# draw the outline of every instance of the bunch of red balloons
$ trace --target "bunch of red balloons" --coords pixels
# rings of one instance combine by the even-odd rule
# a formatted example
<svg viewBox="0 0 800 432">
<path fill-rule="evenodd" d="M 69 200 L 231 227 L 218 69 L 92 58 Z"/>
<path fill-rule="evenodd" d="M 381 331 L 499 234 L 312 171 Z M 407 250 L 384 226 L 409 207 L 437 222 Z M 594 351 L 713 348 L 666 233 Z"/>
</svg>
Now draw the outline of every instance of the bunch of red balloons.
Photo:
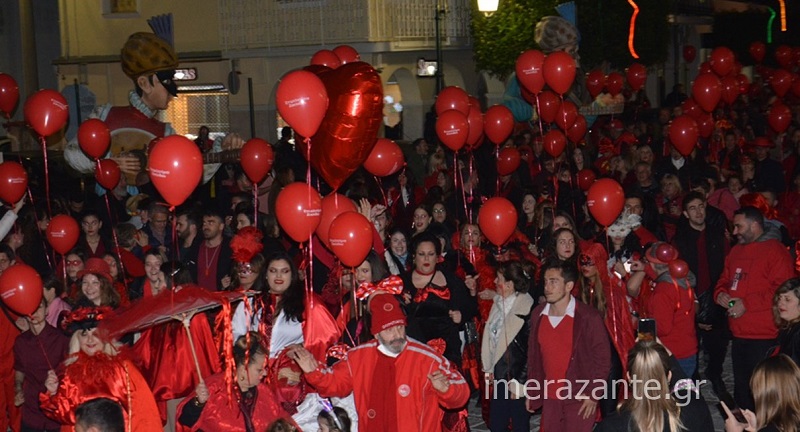
<svg viewBox="0 0 800 432">
<path fill-rule="evenodd" d="M 310 65 L 318 65 L 327 67 L 333 69 L 335 69 L 344 64 L 360 61 L 360 54 L 352 47 L 348 45 L 339 45 L 332 50 L 324 49 L 317 51 L 312 57 L 310 61 Z"/>
<path fill-rule="evenodd" d="M 470 96 L 462 89 L 456 86 L 450 86 L 445 88 L 438 94 L 435 105 L 437 115 L 436 128 L 437 136 L 444 145 L 456 152 L 466 146 L 471 150 L 477 148 L 482 143 L 484 135 L 495 145 L 501 145 L 513 132 L 514 124 L 513 115 L 509 109 L 502 105 L 495 105 L 491 107 L 482 115 L 479 100 Z"/>
</svg>

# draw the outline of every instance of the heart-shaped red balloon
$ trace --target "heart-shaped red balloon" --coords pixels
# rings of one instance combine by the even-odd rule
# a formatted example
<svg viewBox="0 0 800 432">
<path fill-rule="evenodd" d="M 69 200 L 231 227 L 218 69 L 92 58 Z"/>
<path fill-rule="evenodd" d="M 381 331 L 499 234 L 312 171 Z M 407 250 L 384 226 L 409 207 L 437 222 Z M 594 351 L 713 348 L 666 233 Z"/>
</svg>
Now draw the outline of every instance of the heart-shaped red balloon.
<svg viewBox="0 0 800 432">
<path fill-rule="evenodd" d="M 317 133 L 310 139 L 311 147 L 311 164 L 316 171 L 332 188 L 336 189 L 343 184 L 346 179 L 362 165 L 369 155 L 376 141 L 383 116 L 383 91 L 380 76 L 372 66 L 363 62 L 346 63 L 335 70 L 307 69 L 319 76 L 325 86 L 329 100 L 327 111 Z M 307 148 L 303 139 L 299 139 L 298 143 L 303 154 L 307 155 Z"/>
</svg>

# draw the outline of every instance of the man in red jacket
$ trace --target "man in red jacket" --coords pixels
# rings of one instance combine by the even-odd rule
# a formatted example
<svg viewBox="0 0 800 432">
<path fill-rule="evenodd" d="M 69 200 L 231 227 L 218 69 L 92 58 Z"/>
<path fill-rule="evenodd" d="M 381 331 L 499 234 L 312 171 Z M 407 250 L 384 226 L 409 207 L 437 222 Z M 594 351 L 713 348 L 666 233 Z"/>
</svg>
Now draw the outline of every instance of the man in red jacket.
<svg viewBox="0 0 800 432">
<path fill-rule="evenodd" d="M 353 393 L 359 422 L 359 431 L 408 432 L 433 432 L 442 430 L 443 407 L 447 409 L 459 409 L 467 403 L 469 396 L 469 388 L 463 376 L 450 365 L 449 361 L 424 344 L 406 337 L 406 318 L 398 302 L 393 295 L 380 293 L 370 299 L 371 331 L 376 338 L 349 351 L 346 358 L 328 368 L 321 364 L 303 347 L 294 348 L 289 354 L 298 364 L 304 372 L 307 380 L 324 397 L 343 397 Z"/>
<path fill-rule="evenodd" d="M 793 277 L 793 262 L 788 250 L 780 243 L 780 233 L 776 230 L 766 230 L 763 216 L 755 207 L 745 206 L 734 212 L 734 233 L 739 243 L 732 248 L 726 259 L 723 271 L 716 285 L 715 292 L 716 303 L 727 309 L 730 329 L 733 336 L 732 351 L 735 401 L 741 408 L 754 409 L 749 383 L 753 369 L 776 343 L 777 331 L 772 312 L 773 298 L 776 288 L 786 280 Z"/>
<path fill-rule="evenodd" d="M 588 432 L 592 430 L 596 419 L 598 400 L 611 396 L 605 383 L 609 375 L 611 364 L 610 340 L 602 317 L 593 307 L 579 302 L 570 294 L 578 278 L 578 271 L 574 264 L 558 260 L 551 260 L 542 268 L 546 303 L 538 306 L 532 311 L 528 353 L 528 381 L 526 385 L 529 412 L 542 408 L 542 430 L 550 431 Z"/>
</svg>

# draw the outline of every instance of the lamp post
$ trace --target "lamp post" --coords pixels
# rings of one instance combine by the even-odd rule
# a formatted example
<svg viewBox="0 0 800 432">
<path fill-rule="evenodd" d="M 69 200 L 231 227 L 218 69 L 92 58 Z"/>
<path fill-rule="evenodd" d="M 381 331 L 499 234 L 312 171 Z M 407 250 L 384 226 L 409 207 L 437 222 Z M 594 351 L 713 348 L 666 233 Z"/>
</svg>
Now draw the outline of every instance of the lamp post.
<svg viewBox="0 0 800 432">
<path fill-rule="evenodd" d="M 497 11 L 499 2 L 499 0 L 477 0 L 478 4 L 478 10 L 483 13 L 486 17 L 490 17 L 493 13 Z"/>
<path fill-rule="evenodd" d="M 443 63 L 441 41 L 441 27 L 440 23 L 446 13 L 446 9 L 440 4 L 440 0 L 436 0 L 435 19 L 435 38 L 436 60 L 436 70 L 435 74 L 436 84 L 436 94 L 437 96 L 443 87 L 443 76 L 442 69 Z"/>
</svg>

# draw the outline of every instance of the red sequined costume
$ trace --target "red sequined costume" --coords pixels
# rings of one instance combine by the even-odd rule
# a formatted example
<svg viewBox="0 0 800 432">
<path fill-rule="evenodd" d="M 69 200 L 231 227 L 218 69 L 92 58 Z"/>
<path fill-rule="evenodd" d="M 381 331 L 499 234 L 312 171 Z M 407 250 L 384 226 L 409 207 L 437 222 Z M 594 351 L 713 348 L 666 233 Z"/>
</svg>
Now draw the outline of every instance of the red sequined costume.
<svg viewBox="0 0 800 432">
<path fill-rule="evenodd" d="M 154 397 L 144 378 L 133 363 L 118 356 L 110 356 L 104 353 L 98 353 L 92 356 L 79 352 L 73 356 L 74 361 L 64 367 L 56 395 L 40 394 L 40 406 L 44 414 L 62 424 L 62 432 L 74 432 L 75 410 L 80 404 L 95 398 L 107 398 L 116 402 L 122 406 L 131 431 L 136 432 L 149 432 L 162 430 L 162 426 Z"/>
<path fill-rule="evenodd" d="M 209 393 L 209 397 L 204 406 L 200 417 L 190 430 L 195 431 L 211 431 L 246 432 L 245 420 L 241 404 L 241 391 L 236 387 L 233 391 L 232 400 L 229 400 L 225 377 L 222 373 L 209 377 L 205 382 Z M 278 403 L 278 398 L 267 384 L 261 383 L 255 388 L 256 394 L 251 419 L 255 431 L 264 431 L 275 420 L 283 418 L 293 423 L 289 415 Z M 187 403 L 193 403 L 195 394 L 193 391 L 178 407 L 177 416 L 180 417 Z"/>
</svg>

